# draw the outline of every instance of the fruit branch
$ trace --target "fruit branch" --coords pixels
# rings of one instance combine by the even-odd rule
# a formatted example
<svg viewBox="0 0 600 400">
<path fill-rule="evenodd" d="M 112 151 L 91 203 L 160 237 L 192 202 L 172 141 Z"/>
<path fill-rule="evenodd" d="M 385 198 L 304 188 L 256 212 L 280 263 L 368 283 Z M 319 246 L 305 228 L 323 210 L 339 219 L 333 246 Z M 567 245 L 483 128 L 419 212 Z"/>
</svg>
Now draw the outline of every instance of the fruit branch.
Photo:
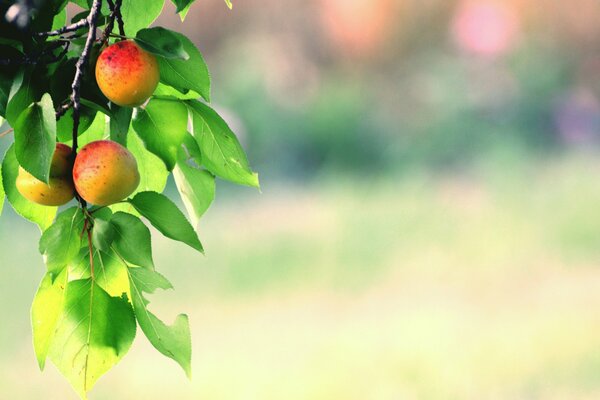
<svg viewBox="0 0 600 400">
<path fill-rule="evenodd" d="M 117 0 L 115 1 L 111 0 L 107 0 L 110 12 L 107 25 L 103 33 L 102 39 L 99 41 L 104 44 L 112 33 L 114 26 L 115 19 L 117 21 L 119 29 L 120 34 L 124 37 L 124 24 L 122 18 L 121 12 L 121 8 L 122 0 Z"/>
<path fill-rule="evenodd" d="M 81 55 L 76 65 L 76 70 L 74 79 L 71 87 L 72 89 L 71 100 L 73 108 L 73 140 L 72 153 L 74 157 L 77 153 L 78 141 L 78 131 L 80 119 L 80 110 L 81 106 L 80 99 L 81 84 L 85 68 L 89 59 L 91 50 L 96 37 L 97 21 L 100 11 L 102 3 L 102 0 L 94 0 L 89 13 L 85 20 L 86 20 L 89 28 L 85 45 Z"/>
<path fill-rule="evenodd" d="M 58 36 L 63 35 L 61 34 L 77 31 L 77 30 L 90 25 L 88 17 L 77 22 L 63 27 L 53 31 L 45 32 L 41 32 L 36 35 L 41 37 Z"/>
</svg>

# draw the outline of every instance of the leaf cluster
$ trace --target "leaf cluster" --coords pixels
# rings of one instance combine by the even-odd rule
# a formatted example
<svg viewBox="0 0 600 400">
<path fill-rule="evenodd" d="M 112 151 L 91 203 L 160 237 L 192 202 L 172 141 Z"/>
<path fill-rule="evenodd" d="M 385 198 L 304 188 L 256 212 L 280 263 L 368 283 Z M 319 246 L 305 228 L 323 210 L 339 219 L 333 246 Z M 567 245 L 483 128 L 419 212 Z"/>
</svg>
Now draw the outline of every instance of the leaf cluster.
<svg viewBox="0 0 600 400">
<path fill-rule="evenodd" d="M 90 13 L 92 0 L 71 1 L 82 8 L 81 12 L 67 19 L 66 0 L 48 0 L 17 23 L 4 23 L 0 36 L 0 122 L 4 121 L 15 131 L 1 140 L 14 140 L 4 156 L 0 168 L 0 215 L 5 198 L 19 215 L 37 225 L 41 232 L 39 248 L 47 269 L 34 299 L 31 313 L 35 352 L 41 369 L 49 358 L 84 399 L 97 380 L 121 359 L 132 345 L 138 326 L 156 349 L 179 364 L 187 375 L 191 376 L 191 343 L 188 319 L 184 314 L 177 316 L 172 324 L 166 324 L 150 311 L 148 296 L 160 289 L 172 289 L 170 282 L 157 271 L 153 258 L 151 225 L 159 234 L 204 252 L 197 233 L 198 221 L 214 201 L 216 177 L 238 184 L 259 187 L 259 182 L 238 139 L 224 120 L 210 105 L 211 81 L 207 66 L 198 48 L 185 35 L 160 27 L 149 27 L 162 11 L 165 0 L 124 0 L 118 2 L 126 36 L 157 57 L 160 71 L 160 84 L 147 103 L 135 109 L 114 105 L 102 94 L 94 79 L 94 63 L 104 46 L 125 38 L 106 29 L 114 22 L 114 2 L 103 0 L 98 21 L 99 34 L 82 72 L 79 115 L 75 125 L 72 87 L 89 29 L 83 25 L 63 34 L 44 34 L 78 23 Z M 137 160 L 141 179 L 140 185 L 130 198 L 109 207 L 89 207 L 83 203 L 74 203 L 63 208 L 42 206 L 26 200 L 15 187 L 20 167 L 44 182 L 49 182 L 52 157 L 57 142 L 72 145 L 75 137 L 80 146 L 96 140 L 109 139 L 126 146 Z M 188 217 L 163 192 L 171 173 Z M 194 0 L 173 0 L 182 21 Z"/>
</svg>

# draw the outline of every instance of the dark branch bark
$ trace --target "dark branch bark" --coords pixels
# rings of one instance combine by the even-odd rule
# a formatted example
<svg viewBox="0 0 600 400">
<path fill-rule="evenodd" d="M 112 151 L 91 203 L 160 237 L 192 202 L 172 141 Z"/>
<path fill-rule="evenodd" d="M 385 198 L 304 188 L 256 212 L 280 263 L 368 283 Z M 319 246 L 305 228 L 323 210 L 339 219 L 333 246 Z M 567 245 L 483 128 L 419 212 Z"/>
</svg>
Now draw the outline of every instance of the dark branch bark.
<svg viewBox="0 0 600 400">
<path fill-rule="evenodd" d="M 98 17 L 102 4 L 102 0 L 94 0 L 90 12 L 86 18 L 89 29 L 85 45 L 81 55 L 76 65 L 76 70 L 74 79 L 71 88 L 72 88 L 71 101 L 73 109 L 72 155 L 73 160 L 76 156 L 78 147 L 78 130 L 80 122 L 80 111 L 81 105 L 80 100 L 82 79 L 89 60 L 91 49 L 96 38 L 97 22 Z M 76 194 L 77 199 L 84 211 L 88 205 L 83 198 Z"/>
<path fill-rule="evenodd" d="M 73 32 L 86 26 L 90 25 L 90 21 L 86 18 L 81 20 L 77 22 L 63 27 L 53 31 L 45 32 L 38 33 L 37 35 L 41 37 L 55 36 L 59 36 L 65 33 Z"/>
<path fill-rule="evenodd" d="M 73 155 L 76 155 L 78 146 L 78 131 L 80 119 L 80 110 L 81 106 L 80 101 L 80 92 L 82 80 L 90 55 L 91 49 L 96 38 L 97 20 L 100 10 L 102 4 L 102 0 L 94 0 L 88 16 L 86 19 L 89 27 L 89 29 L 85 45 L 81 55 L 76 65 L 76 70 L 74 79 L 71 87 L 72 89 L 71 100 L 73 107 L 73 145 L 72 149 Z"/>
</svg>

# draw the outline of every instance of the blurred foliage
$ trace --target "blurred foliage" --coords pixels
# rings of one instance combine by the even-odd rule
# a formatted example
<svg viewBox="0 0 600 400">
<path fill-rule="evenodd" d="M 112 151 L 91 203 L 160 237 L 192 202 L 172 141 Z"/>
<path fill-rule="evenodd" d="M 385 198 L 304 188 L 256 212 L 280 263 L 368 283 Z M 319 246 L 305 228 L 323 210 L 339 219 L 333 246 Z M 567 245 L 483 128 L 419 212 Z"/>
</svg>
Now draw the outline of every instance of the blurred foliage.
<svg viewBox="0 0 600 400">
<path fill-rule="evenodd" d="M 577 112 L 582 106 L 568 96 L 571 92 L 583 89 L 595 104 L 587 109 L 594 119 L 600 118 L 598 72 L 600 63 L 592 49 L 597 48 L 600 35 L 592 14 L 600 18 L 600 5 L 588 0 L 581 2 L 581 12 L 573 12 L 566 3 L 555 2 L 550 6 L 540 0 L 476 0 L 428 1 L 314 0 L 295 4 L 293 16 L 286 6 L 274 0 L 249 0 L 234 8 L 232 19 L 208 5 L 189 17 L 205 20 L 208 13 L 214 20 L 209 26 L 187 26 L 188 33 L 195 35 L 208 51 L 208 57 L 215 65 L 216 82 L 221 89 L 215 97 L 217 104 L 238 112 L 236 121 L 245 128 L 251 158 L 269 173 L 295 177 L 312 177 L 322 172 L 371 174 L 425 167 L 439 169 L 465 166 L 498 147 L 510 146 L 534 154 L 541 155 L 584 143 L 597 143 L 600 136 L 597 124 L 590 128 L 590 135 L 574 140 L 570 132 L 578 127 L 560 125 L 565 102 Z"/>
</svg>

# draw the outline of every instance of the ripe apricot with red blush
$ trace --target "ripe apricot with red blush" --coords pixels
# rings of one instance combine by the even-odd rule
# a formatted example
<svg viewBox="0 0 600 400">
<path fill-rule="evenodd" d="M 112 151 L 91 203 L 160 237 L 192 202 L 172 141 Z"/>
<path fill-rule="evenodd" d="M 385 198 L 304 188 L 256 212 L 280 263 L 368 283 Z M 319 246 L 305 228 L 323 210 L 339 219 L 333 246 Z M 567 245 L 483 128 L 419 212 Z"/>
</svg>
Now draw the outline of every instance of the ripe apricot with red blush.
<svg viewBox="0 0 600 400">
<path fill-rule="evenodd" d="M 107 206 L 118 202 L 126 198 L 136 190 L 140 181 L 140 177 L 136 160 L 132 153 L 120 144 L 107 140 L 101 140 L 90 143 L 82 148 L 76 158 L 73 170 L 73 180 L 78 194 L 89 203 L 100 206 Z"/>
<path fill-rule="evenodd" d="M 112 44 L 102 51 L 97 61 L 95 73 L 98 86 L 106 97 L 114 103 L 121 106 L 134 107 L 141 105 L 154 93 L 159 81 L 159 68 L 155 56 L 142 49 L 132 40 L 126 40 Z"/>
</svg>

